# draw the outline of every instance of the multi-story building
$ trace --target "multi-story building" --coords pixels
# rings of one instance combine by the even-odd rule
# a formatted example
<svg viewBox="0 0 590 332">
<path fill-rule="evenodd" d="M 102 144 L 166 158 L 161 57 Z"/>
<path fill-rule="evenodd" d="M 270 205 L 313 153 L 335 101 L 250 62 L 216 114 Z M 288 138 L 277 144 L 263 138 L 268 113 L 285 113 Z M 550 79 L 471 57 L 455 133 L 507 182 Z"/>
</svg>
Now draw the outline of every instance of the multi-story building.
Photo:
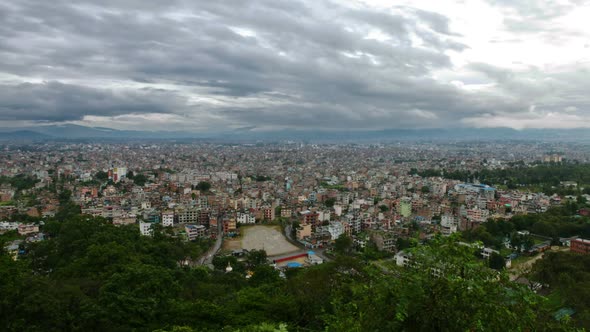
<svg viewBox="0 0 590 332">
<path fill-rule="evenodd" d="M 457 232 L 458 222 L 457 224 L 456 218 L 452 215 L 446 214 L 441 216 L 441 223 L 440 221 L 441 229 L 441 233 L 444 235 L 449 235 L 453 233 Z"/>
<path fill-rule="evenodd" d="M 390 233 L 380 232 L 375 232 L 371 234 L 371 240 L 376 244 L 377 248 L 381 251 L 387 251 L 394 252 L 396 249 L 397 238 L 394 234 Z"/>
<path fill-rule="evenodd" d="M 189 225 L 185 225 L 185 229 L 187 237 L 189 241 L 193 241 L 199 238 L 205 237 L 207 234 L 207 229 L 205 226 L 201 225 L 197 225 L 187 224 Z"/>
<path fill-rule="evenodd" d="M 475 207 L 466 211 L 467 217 L 470 221 L 481 222 L 485 222 L 489 216 L 489 211 L 485 209 L 481 209 L 477 206 Z"/>
<path fill-rule="evenodd" d="M 590 240 L 577 238 L 579 239 L 570 240 L 570 251 L 582 254 L 586 254 L 590 253 Z"/>
<path fill-rule="evenodd" d="M 204 225 L 205 227 L 209 227 L 210 221 L 210 216 L 211 214 L 209 210 L 200 210 L 197 217 L 197 223 L 200 225 Z"/>
<path fill-rule="evenodd" d="M 123 179 L 124 178 L 126 178 L 127 172 L 127 168 L 125 167 L 118 167 L 114 168 L 112 173 L 113 175 L 113 182 L 117 183 Z"/>
<path fill-rule="evenodd" d="M 113 218 L 113 225 L 119 226 L 124 225 L 128 225 L 135 224 L 136 222 L 136 215 L 131 214 L 131 215 L 124 216 Z"/>
<path fill-rule="evenodd" d="M 302 224 L 311 224 L 313 228 L 320 225 L 319 217 L 319 214 L 308 210 L 306 210 L 301 213 L 303 217 Z"/>
<path fill-rule="evenodd" d="M 39 231 L 39 226 L 32 224 L 22 224 L 18 225 L 18 231 L 19 235 L 26 235 L 36 233 L 40 232 Z"/>
<path fill-rule="evenodd" d="M 237 230 L 237 226 L 236 219 L 232 218 L 228 218 L 223 220 L 223 224 L 224 232 L 225 233 L 235 232 Z"/>
<path fill-rule="evenodd" d="M 244 213 L 238 212 L 237 215 L 237 223 L 242 224 L 254 224 L 256 220 L 255 221 L 255 217 L 249 213 Z"/>
<path fill-rule="evenodd" d="M 164 227 L 168 227 L 173 226 L 174 222 L 174 212 L 172 211 L 165 211 L 163 212 L 162 213 L 162 224 Z"/>
<path fill-rule="evenodd" d="M 300 225 L 296 230 L 296 235 L 298 240 L 301 240 L 305 238 L 306 237 L 310 237 L 312 233 L 312 229 L 311 224 L 302 224 L 304 225 Z"/>
<path fill-rule="evenodd" d="M 344 234 L 344 227 L 342 223 L 340 222 L 334 221 L 336 222 L 330 222 L 330 223 L 328 227 L 328 231 L 330 234 L 332 240 L 336 240 L 340 235 Z"/>
<path fill-rule="evenodd" d="M 197 208 L 179 208 L 175 210 L 175 215 L 178 220 L 178 223 L 195 223 L 198 221 L 199 211 Z"/>
<path fill-rule="evenodd" d="M 274 220 L 275 218 L 275 209 L 272 207 L 267 207 L 263 209 L 263 213 L 265 221 L 266 220 Z"/>
<path fill-rule="evenodd" d="M 292 217 L 292 209 L 284 207 L 282 207 L 281 212 L 281 217 L 286 218 L 288 218 Z"/>
<path fill-rule="evenodd" d="M 153 234 L 153 230 L 152 228 L 153 224 L 148 222 L 140 222 L 139 225 L 139 227 L 141 235 L 146 236 L 150 236 Z"/>
</svg>

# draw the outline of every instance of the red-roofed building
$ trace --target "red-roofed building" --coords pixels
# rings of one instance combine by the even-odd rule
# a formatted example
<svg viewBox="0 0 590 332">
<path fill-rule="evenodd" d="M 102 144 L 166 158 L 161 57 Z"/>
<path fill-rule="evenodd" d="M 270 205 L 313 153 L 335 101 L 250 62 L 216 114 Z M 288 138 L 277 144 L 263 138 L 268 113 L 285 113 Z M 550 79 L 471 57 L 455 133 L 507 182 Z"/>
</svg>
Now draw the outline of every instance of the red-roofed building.
<svg viewBox="0 0 590 332">
<path fill-rule="evenodd" d="M 570 250 L 577 253 L 586 254 L 590 253 L 590 240 L 582 239 L 575 239 L 570 242 Z"/>
</svg>

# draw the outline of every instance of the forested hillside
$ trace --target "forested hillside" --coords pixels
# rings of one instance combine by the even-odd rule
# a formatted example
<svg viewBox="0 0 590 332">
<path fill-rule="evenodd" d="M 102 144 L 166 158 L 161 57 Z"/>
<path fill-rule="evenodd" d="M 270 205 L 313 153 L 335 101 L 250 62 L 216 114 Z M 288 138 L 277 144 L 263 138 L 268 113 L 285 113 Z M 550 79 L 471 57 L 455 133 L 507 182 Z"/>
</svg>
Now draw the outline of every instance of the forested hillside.
<svg viewBox="0 0 590 332">
<path fill-rule="evenodd" d="M 390 261 L 379 265 L 346 257 L 315 267 L 288 271 L 286 278 L 281 278 L 276 270 L 257 259 L 246 260 L 241 267 L 254 273 L 248 280 L 239 268 L 227 274 L 222 270 L 182 267 L 180 263 L 187 257 L 197 257 L 207 244 L 185 243 L 156 231 L 154 237 L 141 237 L 136 226 L 116 227 L 104 220 L 81 217 L 73 217 L 63 222 L 48 222 L 44 229 L 51 239 L 25 246 L 26 253 L 15 262 L 4 252 L 0 258 L 0 329 L 7 331 L 125 331 L 133 330 L 258 331 L 288 330 L 293 331 L 451 331 L 568 330 L 566 324 L 555 320 L 544 299 L 524 287 L 508 281 L 506 275 L 487 268 L 475 256 L 470 247 L 458 245 L 454 237 L 432 241 L 429 245 L 415 248 L 412 254 L 412 267 L 400 268 Z"/>
</svg>

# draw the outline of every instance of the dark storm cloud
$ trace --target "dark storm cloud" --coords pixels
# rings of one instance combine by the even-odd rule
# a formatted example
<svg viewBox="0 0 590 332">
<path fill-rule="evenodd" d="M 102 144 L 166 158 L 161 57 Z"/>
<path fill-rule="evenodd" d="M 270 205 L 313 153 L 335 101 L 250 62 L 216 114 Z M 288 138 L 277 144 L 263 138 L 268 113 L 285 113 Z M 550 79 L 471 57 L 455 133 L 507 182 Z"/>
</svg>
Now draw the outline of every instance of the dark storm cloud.
<svg viewBox="0 0 590 332">
<path fill-rule="evenodd" d="M 361 6 L 349 7 L 330 1 L 259 0 L 255 1 L 140 1 L 136 0 L 82 1 L 62 1 L 22 0 L 0 4 L 0 74 L 9 75 L 10 80 L 31 81 L 46 80 L 52 83 L 34 84 L 6 83 L 0 87 L 0 119 L 67 121 L 82 119 L 85 115 L 106 116 L 146 113 L 172 113 L 199 119 L 205 114 L 231 126 L 270 126 L 351 128 L 428 127 L 455 125 L 463 118 L 502 111 L 513 112 L 529 107 L 519 99 L 495 94 L 472 94 L 432 78 L 434 70 L 453 69 L 448 52 L 461 52 L 468 47 L 460 42 L 447 17 L 438 13 L 403 7 L 381 10 Z M 118 88 L 127 81 L 161 89 Z M 58 82 L 83 82 L 66 84 Z"/>
</svg>

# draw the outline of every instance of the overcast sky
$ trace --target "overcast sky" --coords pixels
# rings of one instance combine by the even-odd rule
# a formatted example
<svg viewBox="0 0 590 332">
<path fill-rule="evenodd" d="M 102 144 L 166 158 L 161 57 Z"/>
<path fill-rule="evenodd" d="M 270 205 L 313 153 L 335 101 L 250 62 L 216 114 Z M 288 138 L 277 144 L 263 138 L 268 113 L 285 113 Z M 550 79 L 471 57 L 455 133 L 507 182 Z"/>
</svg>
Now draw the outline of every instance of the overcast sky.
<svg viewBox="0 0 590 332">
<path fill-rule="evenodd" d="M 37 0 L 10 0 L 0 3 L 0 126 L 25 126 L 33 124 L 67 123 L 123 129 L 213 131 L 247 128 L 254 130 L 311 129 L 359 129 L 465 127 L 555 128 L 590 127 L 590 1 L 505 0 L 425 1 L 358 0 L 341 1 L 309 0 L 192 0 L 188 1 L 108 0 L 101 1 Z"/>
</svg>

